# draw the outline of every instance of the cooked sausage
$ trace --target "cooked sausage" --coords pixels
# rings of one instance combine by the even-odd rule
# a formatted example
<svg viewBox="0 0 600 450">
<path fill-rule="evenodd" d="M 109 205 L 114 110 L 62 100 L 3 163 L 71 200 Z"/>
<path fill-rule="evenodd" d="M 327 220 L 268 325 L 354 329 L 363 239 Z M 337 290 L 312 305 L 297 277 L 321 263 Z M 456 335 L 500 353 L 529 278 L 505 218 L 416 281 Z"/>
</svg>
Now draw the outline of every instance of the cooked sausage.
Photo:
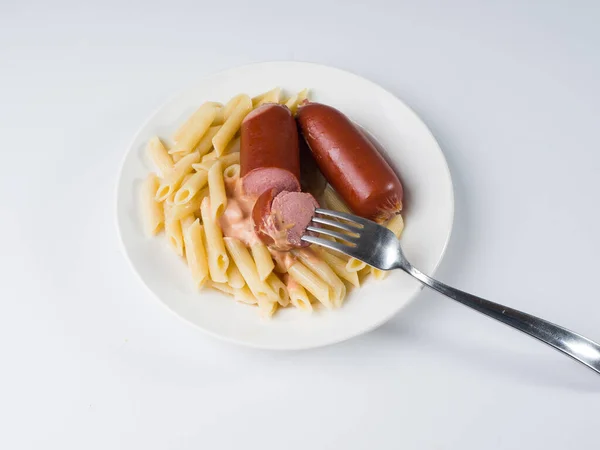
<svg viewBox="0 0 600 450">
<path fill-rule="evenodd" d="M 310 245 L 301 240 L 314 215 L 314 210 L 320 206 L 310 193 L 283 191 L 279 193 L 272 189 L 259 196 L 252 211 L 252 215 L 256 233 L 263 242 L 275 250 L 287 251 L 295 247 L 304 247 Z"/>
<path fill-rule="evenodd" d="M 335 108 L 322 104 L 309 102 L 299 108 L 296 117 L 302 133 L 312 152 L 319 167 L 327 180 L 344 200 L 353 212 L 360 216 L 381 222 L 400 212 L 402 208 L 403 188 L 397 176 L 363 132 L 342 113 Z"/>
<path fill-rule="evenodd" d="M 285 106 L 273 103 L 268 103 L 259 107 L 247 115 L 241 125 L 240 161 L 242 182 L 245 194 L 257 196 L 270 189 L 274 189 L 278 192 L 285 191 L 300 191 L 300 170 L 298 136 L 296 124 L 290 110 Z"/>
</svg>

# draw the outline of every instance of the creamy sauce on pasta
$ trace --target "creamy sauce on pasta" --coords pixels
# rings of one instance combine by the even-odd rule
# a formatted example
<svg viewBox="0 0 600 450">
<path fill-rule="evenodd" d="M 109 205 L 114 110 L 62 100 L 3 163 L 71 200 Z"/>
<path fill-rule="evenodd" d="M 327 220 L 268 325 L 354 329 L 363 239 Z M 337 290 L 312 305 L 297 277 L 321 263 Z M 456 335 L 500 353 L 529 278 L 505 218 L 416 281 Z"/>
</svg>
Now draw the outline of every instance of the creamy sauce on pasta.
<svg viewBox="0 0 600 450">
<path fill-rule="evenodd" d="M 220 218 L 219 221 L 223 236 L 235 238 L 245 243 L 248 247 L 261 242 L 255 231 L 252 216 L 252 211 L 257 199 L 256 197 L 250 196 L 244 194 L 241 180 L 238 176 L 234 178 L 225 178 L 224 180 L 227 197 L 227 206 Z M 269 248 L 275 264 L 275 270 L 280 273 L 285 273 L 290 266 L 296 261 L 295 257 L 289 252 L 277 251 Z"/>
</svg>

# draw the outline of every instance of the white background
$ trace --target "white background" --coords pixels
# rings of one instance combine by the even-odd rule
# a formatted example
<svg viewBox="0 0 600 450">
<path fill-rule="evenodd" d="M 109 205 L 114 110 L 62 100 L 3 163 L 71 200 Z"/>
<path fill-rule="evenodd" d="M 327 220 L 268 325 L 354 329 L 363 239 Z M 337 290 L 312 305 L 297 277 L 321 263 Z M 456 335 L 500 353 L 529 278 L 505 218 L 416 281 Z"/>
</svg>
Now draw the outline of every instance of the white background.
<svg viewBox="0 0 600 450">
<path fill-rule="evenodd" d="M 245 63 L 269 60 L 302 60 L 334 65 L 372 79 L 405 100 L 428 124 L 445 153 L 455 182 L 456 214 L 454 233 L 437 277 L 454 285 L 554 321 L 600 341 L 599 251 L 600 157 L 598 130 L 600 115 L 600 5 L 593 1 L 356 1 L 346 0 L 177 2 L 34 2 L 0 1 L 0 186 L 3 196 L 0 298 L 0 448 L 13 449 L 380 449 L 597 449 L 600 406 L 600 377 L 542 344 L 427 291 L 399 315 L 376 331 L 342 344 L 318 350 L 274 353 L 237 347 L 214 340 L 169 314 L 137 281 L 120 251 L 114 221 L 114 189 L 118 167 L 128 143 L 140 124 L 169 96 L 210 73 Z"/>
</svg>

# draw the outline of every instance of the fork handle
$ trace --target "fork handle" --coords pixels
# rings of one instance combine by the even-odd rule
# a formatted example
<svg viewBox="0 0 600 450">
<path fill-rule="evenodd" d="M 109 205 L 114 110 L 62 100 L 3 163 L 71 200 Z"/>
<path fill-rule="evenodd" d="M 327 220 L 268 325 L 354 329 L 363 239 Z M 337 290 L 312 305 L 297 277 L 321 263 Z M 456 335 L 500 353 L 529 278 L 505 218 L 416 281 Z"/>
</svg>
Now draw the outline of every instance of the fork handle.
<svg viewBox="0 0 600 450">
<path fill-rule="evenodd" d="M 525 333 L 553 347 L 585 365 L 600 374 L 600 345 L 578 334 L 560 326 L 531 315 L 484 299 L 451 287 L 432 278 L 407 263 L 400 268 L 434 290 L 460 303 Z"/>
</svg>

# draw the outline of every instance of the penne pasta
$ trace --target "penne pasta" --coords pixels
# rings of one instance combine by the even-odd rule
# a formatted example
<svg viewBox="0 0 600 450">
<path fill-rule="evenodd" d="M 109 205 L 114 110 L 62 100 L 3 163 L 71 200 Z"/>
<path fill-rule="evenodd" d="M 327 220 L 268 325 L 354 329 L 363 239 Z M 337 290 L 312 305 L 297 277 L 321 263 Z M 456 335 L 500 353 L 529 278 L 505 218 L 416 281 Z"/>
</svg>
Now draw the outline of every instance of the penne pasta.
<svg viewBox="0 0 600 450">
<path fill-rule="evenodd" d="M 228 285 L 235 289 L 239 289 L 243 288 L 246 284 L 244 279 L 239 270 L 232 259 L 230 259 L 229 266 L 227 271 Z"/>
<path fill-rule="evenodd" d="M 175 132 L 172 137 L 173 141 L 177 142 L 181 137 L 185 130 L 190 127 L 192 122 L 195 118 L 195 114 L 203 114 L 200 110 L 204 104 L 192 114 L 189 116 L 187 120 L 183 123 L 180 126 Z M 218 111 L 222 110 L 223 106 L 221 103 L 215 102 L 207 102 L 214 104 L 218 109 Z"/>
<path fill-rule="evenodd" d="M 208 153 L 203 156 L 201 161 L 203 162 L 207 161 L 212 160 L 216 161 L 218 158 L 216 151 L 215 152 L 214 150 L 209 153 Z"/>
<path fill-rule="evenodd" d="M 193 152 L 179 160 L 165 175 L 158 188 L 156 194 L 156 200 L 161 202 L 165 200 L 176 192 L 180 186 L 183 178 L 193 170 L 192 164 L 199 162 L 200 158 L 199 154 L 197 152 Z"/>
<path fill-rule="evenodd" d="M 181 219 L 191 214 L 196 214 L 200 210 L 201 204 L 203 199 L 208 196 L 208 188 L 205 188 L 195 195 L 191 200 L 184 204 L 180 205 L 172 204 L 174 205 L 169 205 L 171 208 L 171 214 L 174 219 Z"/>
<path fill-rule="evenodd" d="M 246 284 L 245 286 L 239 289 L 234 290 L 234 297 L 236 301 L 247 304 L 252 305 L 257 305 L 257 300 L 250 290 Z"/>
<path fill-rule="evenodd" d="M 229 101 L 232 102 L 237 99 L 235 106 L 228 115 L 225 112 L 225 121 L 217 133 L 212 140 L 215 150 L 219 156 L 223 154 L 227 146 L 239 129 L 242 122 L 245 117 L 252 109 L 252 100 L 246 94 L 242 94 Z"/>
<path fill-rule="evenodd" d="M 184 256 L 184 246 L 182 230 L 181 223 L 179 219 L 173 217 L 171 213 L 171 208 L 168 204 L 164 204 L 165 210 L 164 209 L 165 219 L 165 232 L 169 244 L 173 248 L 177 255 Z"/>
<path fill-rule="evenodd" d="M 328 284 L 331 289 L 330 299 L 334 307 L 340 307 L 346 295 L 346 287 L 339 277 L 335 273 L 331 267 L 323 260 L 317 256 L 309 249 L 304 249 L 300 250 L 293 250 L 292 253 L 296 257 L 308 268 Z"/>
<path fill-rule="evenodd" d="M 156 136 L 152 137 L 147 144 L 147 152 L 156 167 L 160 172 L 163 175 L 171 169 L 173 165 L 173 160 L 164 146 L 160 139 Z"/>
<path fill-rule="evenodd" d="M 262 281 L 266 280 L 267 278 L 272 272 L 275 266 L 273 260 L 269 251 L 266 245 L 261 242 L 257 242 L 256 244 L 252 245 L 251 250 L 252 256 L 254 260 L 259 278 Z"/>
<path fill-rule="evenodd" d="M 217 112 L 221 108 L 220 104 L 213 102 L 205 102 L 190 117 L 175 134 L 174 139 L 176 143 L 169 152 L 170 154 L 181 153 L 187 154 L 191 152 L 196 146 L 212 124 Z"/>
<path fill-rule="evenodd" d="M 387 222 L 386 227 L 392 231 L 398 239 L 400 237 L 404 228 L 404 222 L 402 217 L 399 213 Z M 373 275 L 376 280 L 380 280 L 385 279 L 388 275 L 390 271 L 383 271 L 379 269 L 372 268 Z"/>
<path fill-rule="evenodd" d="M 236 153 L 240 152 L 241 148 L 241 138 L 242 137 L 238 136 L 234 138 L 233 138 L 227 146 L 223 154 L 224 155 L 232 153 Z"/>
<path fill-rule="evenodd" d="M 258 95 L 252 98 L 252 102 L 253 108 L 255 108 L 265 103 L 279 103 L 281 94 L 281 90 L 280 86 L 275 88 L 268 91 Z"/>
<path fill-rule="evenodd" d="M 350 258 L 346 264 L 346 270 L 350 272 L 357 272 L 363 270 L 366 266 L 367 268 L 367 264 L 362 261 L 358 260 L 354 258 Z"/>
<path fill-rule="evenodd" d="M 182 205 L 188 202 L 203 188 L 208 184 L 208 171 L 201 170 L 191 175 L 187 180 L 183 181 L 181 186 L 175 194 L 172 202 L 176 205 Z"/>
<path fill-rule="evenodd" d="M 305 289 L 290 276 L 287 282 L 287 288 L 290 299 L 290 303 L 297 308 L 304 311 L 312 312 L 313 308 Z"/>
<path fill-rule="evenodd" d="M 213 146 L 212 141 L 213 138 L 217 133 L 221 126 L 211 126 L 200 140 L 194 149 L 196 151 L 202 156 L 203 156 L 209 153 Z"/>
<path fill-rule="evenodd" d="M 214 289 L 222 292 L 229 295 L 235 295 L 235 290 L 228 285 L 227 283 L 223 283 L 211 281 L 208 281 L 207 284 L 210 287 Z"/>
<path fill-rule="evenodd" d="M 228 167 L 233 164 L 240 164 L 240 156 L 239 152 L 237 153 L 233 153 L 225 155 L 219 158 L 204 160 L 199 163 L 193 164 L 193 168 L 196 170 L 204 170 L 209 171 L 213 164 L 214 164 L 219 160 L 224 168 Z"/>
<path fill-rule="evenodd" d="M 356 287 L 360 287 L 360 283 L 357 271 L 348 271 L 346 267 L 347 262 L 333 254 L 321 247 L 314 245 L 311 249 L 316 252 L 319 257 L 328 264 L 337 275 L 341 278 L 347 281 L 351 284 Z"/>
<path fill-rule="evenodd" d="M 277 294 L 278 300 L 279 305 L 283 307 L 287 307 L 290 301 L 290 298 L 286 286 L 281 280 L 278 276 L 273 273 L 271 273 L 268 277 L 266 281 L 273 291 Z"/>
<path fill-rule="evenodd" d="M 263 302 L 275 302 L 279 299 L 267 283 L 260 280 L 254 261 L 245 245 L 239 240 L 234 238 L 226 237 L 224 241 L 228 251 L 235 263 L 249 288 L 259 303 Z"/>
<path fill-rule="evenodd" d="M 212 214 L 215 221 L 222 215 L 227 205 L 227 199 L 223 177 L 223 171 L 221 162 L 217 161 L 210 169 L 208 172 L 208 181 L 210 201 Z"/>
<path fill-rule="evenodd" d="M 404 229 L 404 222 L 403 217 L 399 214 L 398 214 L 392 218 L 387 222 L 386 227 L 392 231 L 396 236 L 399 239 Z"/>
<path fill-rule="evenodd" d="M 300 285 L 307 291 L 313 294 L 323 305 L 329 309 L 334 307 L 330 295 L 331 291 L 329 285 L 322 279 L 308 268 L 301 262 L 298 261 L 289 267 L 288 270 L 289 275 Z"/>
<path fill-rule="evenodd" d="M 171 214 L 174 219 L 178 219 L 180 220 L 189 215 L 198 213 L 202 204 L 202 200 L 208 196 L 208 187 L 199 192 L 188 202 L 181 205 L 169 205 L 171 208 Z"/>
<path fill-rule="evenodd" d="M 277 302 L 268 302 L 260 301 L 260 299 L 259 298 L 257 305 L 258 305 L 259 313 L 263 318 L 268 318 L 272 317 L 279 307 L 279 303 Z"/>
<path fill-rule="evenodd" d="M 199 288 L 203 286 L 208 279 L 209 275 L 208 263 L 204 244 L 203 229 L 198 220 L 196 219 L 187 227 L 184 226 L 184 241 L 186 257 L 195 285 Z"/>
<path fill-rule="evenodd" d="M 196 219 L 194 215 L 195 214 L 190 214 L 180 219 L 180 220 L 182 228 L 182 231 L 185 235 L 185 230 L 190 226 L 191 226 Z"/>
<path fill-rule="evenodd" d="M 327 185 L 323 193 L 323 202 L 327 209 L 347 213 L 352 213 L 348 207 L 333 188 L 331 185 L 327 184 Z"/>
<path fill-rule="evenodd" d="M 210 276 L 213 281 L 223 283 L 227 283 L 227 271 L 229 263 L 229 258 L 225 249 L 221 228 L 217 224 L 211 211 L 211 205 L 209 197 L 205 197 L 201 204 L 201 215 L 206 238 L 206 250 Z"/>
<path fill-rule="evenodd" d="M 231 98 L 225 105 L 222 109 L 222 119 L 223 123 L 230 117 L 232 113 L 235 109 L 239 102 L 240 98 L 244 96 L 244 94 L 238 94 Z"/>
<path fill-rule="evenodd" d="M 223 177 L 225 181 L 230 182 L 234 182 L 240 178 L 241 169 L 239 164 L 233 164 L 225 168 L 223 172 Z"/>
<path fill-rule="evenodd" d="M 289 108 L 293 115 L 294 114 L 295 114 L 300 103 L 307 99 L 308 93 L 308 89 L 303 89 L 295 95 L 286 101 L 285 105 Z"/>
<path fill-rule="evenodd" d="M 160 231 L 164 224 L 164 210 L 162 205 L 155 200 L 155 194 L 159 184 L 159 180 L 155 173 L 150 173 L 143 183 L 141 193 L 141 202 L 143 217 L 143 224 L 146 235 L 151 236 L 155 235 Z"/>
</svg>

